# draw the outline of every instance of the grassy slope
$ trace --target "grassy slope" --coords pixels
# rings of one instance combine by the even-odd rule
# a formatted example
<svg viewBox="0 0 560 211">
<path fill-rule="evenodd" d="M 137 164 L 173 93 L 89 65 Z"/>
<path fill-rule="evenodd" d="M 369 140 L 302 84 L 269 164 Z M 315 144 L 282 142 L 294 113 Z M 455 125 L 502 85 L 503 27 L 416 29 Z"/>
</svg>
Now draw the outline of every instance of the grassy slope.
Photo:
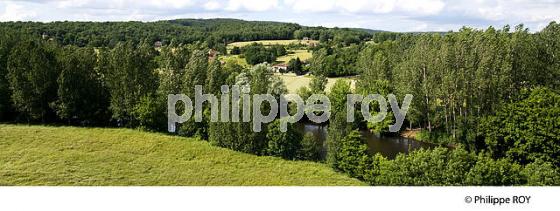
<svg viewBox="0 0 560 211">
<path fill-rule="evenodd" d="M 206 142 L 193 139 L 150 133 L 127 129 L 110 129 L 62 127 L 0 125 L 0 185 L 363 185 L 363 183 L 333 171 L 327 165 L 310 162 L 288 161 L 271 157 L 260 157 L 211 146 Z"/>
</svg>

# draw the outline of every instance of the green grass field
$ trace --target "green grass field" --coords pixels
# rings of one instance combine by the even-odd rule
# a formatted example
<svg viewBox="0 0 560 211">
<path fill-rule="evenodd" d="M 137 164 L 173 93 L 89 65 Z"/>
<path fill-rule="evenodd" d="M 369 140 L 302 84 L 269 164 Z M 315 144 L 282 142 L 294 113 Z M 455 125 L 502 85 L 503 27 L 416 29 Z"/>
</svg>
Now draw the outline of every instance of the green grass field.
<svg viewBox="0 0 560 211">
<path fill-rule="evenodd" d="M 297 76 L 293 73 L 283 74 L 276 73 L 275 76 L 276 75 L 281 78 L 284 82 L 287 88 L 289 93 L 297 93 L 297 90 L 301 88 L 302 87 L 309 87 L 312 78 L 308 76 Z M 330 90 L 338 80 L 344 80 L 351 83 L 351 88 L 354 89 L 355 87 L 355 78 L 353 77 L 339 77 L 337 78 L 328 78 L 328 81 L 326 87 L 326 93 L 330 92 Z"/>
<path fill-rule="evenodd" d="M 258 43 L 264 45 L 288 45 L 292 43 L 298 43 L 307 44 L 312 43 L 316 44 L 319 42 L 314 40 L 309 40 L 307 41 L 294 39 L 292 40 L 265 40 L 253 41 L 237 42 L 231 43 L 227 45 L 227 48 L 230 49 L 234 47 L 235 46 L 239 47 L 243 47 L 249 45 L 253 43 Z"/>
<path fill-rule="evenodd" d="M 237 42 L 231 43 L 227 45 L 228 52 L 235 46 L 239 47 L 243 47 L 249 45 L 253 43 L 258 43 L 262 44 L 266 46 L 275 45 L 288 45 L 292 43 L 297 43 L 308 44 L 313 43 L 317 45 L 318 41 L 312 40 L 308 40 L 306 41 L 293 39 L 295 40 L 265 40 L 255 41 Z M 300 49 L 296 50 L 290 50 L 290 54 L 283 56 L 277 58 L 276 62 L 283 63 L 288 63 L 292 59 L 299 57 L 301 61 L 308 61 L 312 56 L 312 52 L 304 49 Z M 237 55 L 226 55 L 221 57 L 221 60 L 226 61 L 233 61 L 231 60 L 237 61 L 240 65 L 248 66 L 245 60 L 241 58 Z"/>
<path fill-rule="evenodd" d="M 312 52 L 307 50 L 293 50 L 293 53 L 289 53 L 288 55 L 282 56 L 277 58 L 277 62 L 286 63 L 287 63 L 292 59 L 298 58 L 299 57 L 301 61 L 306 61 L 312 58 Z"/>
<path fill-rule="evenodd" d="M 206 142 L 195 139 L 144 132 L 128 129 L 111 129 L 37 126 L 0 125 L 0 185 L 99 185 L 108 186 L 137 185 L 141 186 L 150 185 L 214 185 L 218 186 L 243 185 L 364 185 L 364 183 L 336 172 L 324 164 L 301 161 L 288 161 L 272 157 L 260 157 L 211 146 Z"/>
<path fill-rule="evenodd" d="M 250 67 L 250 66 L 247 62 L 245 58 L 241 58 L 240 55 L 223 55 L 225 56 L 220 56 L 220 60 L 226 62 L 232 62 L 236 63 L 245 67 Z"/>
</svg>

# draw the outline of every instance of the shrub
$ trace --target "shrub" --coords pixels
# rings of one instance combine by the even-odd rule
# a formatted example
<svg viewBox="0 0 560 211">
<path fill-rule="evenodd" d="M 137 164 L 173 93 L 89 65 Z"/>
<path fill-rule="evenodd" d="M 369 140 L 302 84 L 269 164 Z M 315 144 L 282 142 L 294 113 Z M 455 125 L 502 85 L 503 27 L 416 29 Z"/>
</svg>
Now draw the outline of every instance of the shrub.
<svg viewBox="0 0 560 211">
<path fill-rule="evenodd" d="M 269 124 L 267 132 L 266 137 L 268 141 L 268 146 L 267 151 L 269 155 L 281 157 L 287 159 L 295 159 L 301 146 L 302 135 L 296 130 L 292 124 L 288 124 L 287 132 L 280 132 L 280 120 L 276 120 L 270 124 Z"/>
<path fill-rule="evenodd" d="M 470 153 L 464 149 L 465 148 L 460 147 L 449 152 L 447 158 L 447 166 L 443 174 L 444 181 L 443 184 L 446 185 L 451 185 L 458 186 L 463 185 L 466 180 L 466 177 L 472 167 L 475 165 L 477 157 L 475 153 Z"/>
<path fill-rule="evenodd" d="M 560 129 L 559 125 L 560 119 L 560 95 L 550 89 L 542 88 L 537 88 L 526 94 L 526 98 L 518 102 L 507 104 L 500 108 L 496 115 L 485 118 L 479 126 L 479 136 L 483 136 L 486 144 L 495 158 L 506 157 L 522 164 L 527 164 L 540 159 L 544 161 L 553 163 L 556 167 L 560 166 Z"/>
<path fill-rule="evenodd" d="M 482 153 L 477 157 L 477 162 L 470 170 L 465 181 L 466 185 L 485 186 L 507 186 L 523 184 L 523 179 L 521 175 L 521 166 L 517 164 L 513 163 L 508 159 L 504 159 L 494 160 L 486 154 Z"/>
<path fill-rule="evenodd" d="M 536 186 L 555 185 L 557 186 L 560 185 L 560 173 L 556 167 L 549 162 L 545 162 L 541 160 L 536 161 L 525 166 L 525 167 L 521 173 L 527 181 L 526 185 Z"/>
<path fill-rule="evenodd" d="M 321 148 L 321 143 L 317 140 L 313 134 L 309 133 L 305 134 L 301 142 L 301 149 L 299 154 L 299 158 L 305 160 L 317 161 L 321 159 L 320 153 L 322 146 Z"/>
<path fill-rule="evenodd" d="M 363 179 L 365 174 L 366 170 L 371 168 L 371 157 L 369 156 L 367 151 L 368 149 L 366 144 L 364 144 L 360 133 L 356 129 L 343 138 L 340 144 L 338 151 L 338 156 L 339 160 L 336 164 L 338 169 L 349 174 L 350 176 L 358 178 Z"/>
<path fill-rule="evenodd" d="M 375 179 L 375 183 L 379 185 L 445 185 L 445 174 L 447 167 L 446 159 L 448 151 L 446 148 L 437 148 L 433 150 L 423 150 L 423 149 L 415 151 L 408 155 L 401 154 L 396 157 L 396 159 L 391 161 L 382 159 L 379 165 L 379 176 Z"/>
</svg>

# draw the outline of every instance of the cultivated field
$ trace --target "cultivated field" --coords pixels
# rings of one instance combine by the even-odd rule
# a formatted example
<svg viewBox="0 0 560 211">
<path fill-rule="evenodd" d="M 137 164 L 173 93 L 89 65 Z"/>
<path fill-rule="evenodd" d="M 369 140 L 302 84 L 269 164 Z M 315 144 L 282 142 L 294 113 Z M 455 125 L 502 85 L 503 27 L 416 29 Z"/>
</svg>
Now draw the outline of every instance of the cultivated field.
<svg viewBox="0 0 560 211">
<path fill-rule="evenodd" d="M 206 142 L 195 139 L 144 132 L 128 129 L 108 129 L 90 128 L 0 125 L 0 185 L 100 185 L 107 186 L 136 185 L 195 185 L 200 186 L 211 185 L 364 185 L 363 183 L 336 172 L 324 164 L 300 161 L 288 161 L 272 157 L 261 157 L 233 151 L 212 146 Z"/>
</svg>

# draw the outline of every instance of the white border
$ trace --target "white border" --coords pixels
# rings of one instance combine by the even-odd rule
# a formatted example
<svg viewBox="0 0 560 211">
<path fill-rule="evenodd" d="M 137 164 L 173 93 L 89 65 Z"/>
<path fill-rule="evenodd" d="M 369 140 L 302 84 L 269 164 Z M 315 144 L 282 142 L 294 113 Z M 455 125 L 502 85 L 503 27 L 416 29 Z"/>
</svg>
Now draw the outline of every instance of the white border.
<svg viewBox="0 0 560 211">
<path fill-rule="evenodd" d="M 83 210 L 87 211 L 112 210 L 234 210 L 252 211 L 275 210 L 281 211 L 294 210 L 341 210 L 345 211 L 356 210 L 428 210 L 432 211 L 439 210 L 452 211 L 461 210 L 557 210 L 557 202 L 560 195 L 560 187 L 0 187 L 0 210 Z M 497 197 L 510 197 L 514 195 L 530 195 L 531 199 L 529 204 L 517 204 L 497 205 L 465 203 L 465 196 L 490 195 Z"/>
</svg>

